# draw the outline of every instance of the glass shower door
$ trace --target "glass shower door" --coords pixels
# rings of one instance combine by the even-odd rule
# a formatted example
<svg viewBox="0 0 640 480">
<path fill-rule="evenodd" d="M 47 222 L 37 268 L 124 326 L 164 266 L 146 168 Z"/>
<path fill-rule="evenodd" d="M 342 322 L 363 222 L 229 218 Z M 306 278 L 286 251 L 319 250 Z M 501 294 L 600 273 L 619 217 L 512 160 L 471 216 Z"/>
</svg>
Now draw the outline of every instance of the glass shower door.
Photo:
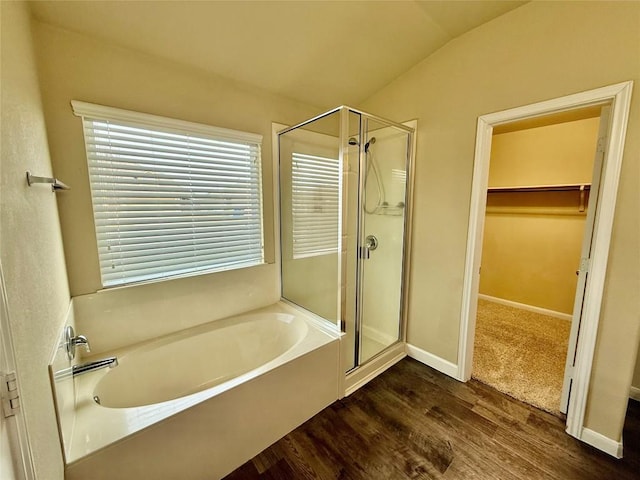
<svg viewBox="0 0 640 480">
<path fill-rule="evenodd" d="M 392 126 L 387 126 L 369 119 L 361 161 L 361 216 L 359 237 L 360 243 L 359 334 L 359 365 L 365 362 L 399 340 L 401 331 L 404 243 L 406 189 L 410 133 Z"/>
</svg>

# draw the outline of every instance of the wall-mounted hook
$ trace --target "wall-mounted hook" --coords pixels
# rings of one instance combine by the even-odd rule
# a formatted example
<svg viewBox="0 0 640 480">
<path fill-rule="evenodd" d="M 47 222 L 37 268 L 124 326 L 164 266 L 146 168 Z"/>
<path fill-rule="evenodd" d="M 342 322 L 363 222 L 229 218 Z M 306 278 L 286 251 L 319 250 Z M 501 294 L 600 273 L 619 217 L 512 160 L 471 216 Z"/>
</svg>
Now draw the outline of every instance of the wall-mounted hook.
<svg viewBox="0 0 640 480">
<path fill-rule="evenodd" d="M 35 183 L 41 183 L 50 184 L 53 192 L 60 190 L 69 190 L 70 188 L 69 186 L 55 178 L 49 177 L 42 177 L 33 175 L 27 170 L 26 175 L 28 185 L 31 186 Z"/>
</svg>

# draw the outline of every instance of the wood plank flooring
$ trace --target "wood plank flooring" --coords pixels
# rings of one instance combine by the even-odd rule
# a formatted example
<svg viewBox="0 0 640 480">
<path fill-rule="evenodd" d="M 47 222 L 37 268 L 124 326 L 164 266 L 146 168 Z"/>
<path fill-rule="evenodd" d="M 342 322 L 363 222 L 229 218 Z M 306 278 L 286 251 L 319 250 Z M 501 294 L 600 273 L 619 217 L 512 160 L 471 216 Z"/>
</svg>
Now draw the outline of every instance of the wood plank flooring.
<svg viewBox="0 0 640 480">
<path fill-rule="evenodd" d="M 226 477 L 226 480 L 349 479 L 375 480 L 381 479 L 552 479 L 609 480 L 640 479 L 640 403 L 630 401 L 624 435 L 625 459 L 617 460 L 566 435 L 563 420 L 511 398 L 477 381 L 461 383 L 407 358 L 347 398 L 336 402 Z"/>
</svg>

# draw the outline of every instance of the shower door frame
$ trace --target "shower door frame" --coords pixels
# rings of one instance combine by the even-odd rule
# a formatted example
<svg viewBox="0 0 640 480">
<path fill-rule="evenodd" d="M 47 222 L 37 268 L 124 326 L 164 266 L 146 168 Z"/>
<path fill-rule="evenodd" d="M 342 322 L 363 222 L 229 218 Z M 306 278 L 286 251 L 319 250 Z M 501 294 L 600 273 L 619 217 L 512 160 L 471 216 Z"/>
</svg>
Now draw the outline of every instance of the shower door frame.
<svg viewBox="0 0 640 480">
<path fill-rule="evenodd" d="M 415 152 L 417 120 L 408 121 L 416 126 L 410 126 L 370 114 L 348 106 L 342 105 L 293 126 L 285 128 L 276 132 L 278 142 L 274 149 L 274 161 L 274 178 L 277 182 L 277 195 L 274 195 L 274 205 L 278 208 L 274 216 L 280 224 L 280 164 L 279 160 L 280 148 L 280 136 L 338 112 L 340 116 L 339 151 L 339 160 L 342 167 L 339 196 L 341 208 L 340 215 L 338 246 L 338 314 L 335 327 L 338 332 L 346 333 L 347 289 L 342 287 L 346 285 L 347 265 L 347 249 L 342 239 L 342 232 L 347 231 L 348 223 L 347 204 L 344 200 L 345 189 L 343 183 L 348 174 L 348 166 L 345 160 L 345 150 L 349 137 L 349 112 L 359 115 L 359 139 L 361 145 L 366 126 L 369 119 L 389 127 L 394 127 L 407 133 L 407 157 L 406 161 L 407 173 L 405 188 L 405 208 L 403 224 L 403 243 L 400 309 L 399 313 L 398 340 L 362 364 L 370 363 L 399 343 L 406 344 L 408 305 L 408 290 L 410 271 L 410 256 L 411 250 L 415 160 Z M 360 145 L 358 159 L 358 215 L 356 232 L 357 240 L 356 262 L 357 268 L 356 277 L 355 320 L 355 333 L 354 366 L 345 372 L 347 375 L 356 371 L 363 365 L 358 363 L 360 355 L 359 351 L 361 320 L 360 290 L 363 282 L 361 278 L 362 262 L 359 252 L 361 245 L 361 227 L 363 222 L 362 207 L 363 196 L 364 168 L 366 160 L 364 149 Z M 275 254 L 282 270 L 281 250 L 282 246 L 281 223 L 278 227 L 280 253 Z M 282 298 L 282 285 L 280 285 L 280 293 Z M 275 157 L 276 147 L 278 155 Z"/>
</svg>

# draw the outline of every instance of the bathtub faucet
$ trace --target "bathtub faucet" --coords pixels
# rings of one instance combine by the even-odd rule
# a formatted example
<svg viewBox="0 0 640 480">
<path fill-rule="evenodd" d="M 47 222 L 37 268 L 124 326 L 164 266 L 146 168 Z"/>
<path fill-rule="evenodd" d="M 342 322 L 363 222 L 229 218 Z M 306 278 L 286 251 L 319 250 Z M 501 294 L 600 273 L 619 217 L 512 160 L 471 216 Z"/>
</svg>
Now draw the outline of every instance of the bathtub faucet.
<svg viewBox="0 0 640 480">
<path fill-rule="evenodd" d="M 72 366 L 72 373 L 73 377 L 96 370 L 104 368 L 112 368 L 118 365 L 118 361 L 116 356 L 110 357 L 100 360 L 79 365 Z"/>
</svg>

